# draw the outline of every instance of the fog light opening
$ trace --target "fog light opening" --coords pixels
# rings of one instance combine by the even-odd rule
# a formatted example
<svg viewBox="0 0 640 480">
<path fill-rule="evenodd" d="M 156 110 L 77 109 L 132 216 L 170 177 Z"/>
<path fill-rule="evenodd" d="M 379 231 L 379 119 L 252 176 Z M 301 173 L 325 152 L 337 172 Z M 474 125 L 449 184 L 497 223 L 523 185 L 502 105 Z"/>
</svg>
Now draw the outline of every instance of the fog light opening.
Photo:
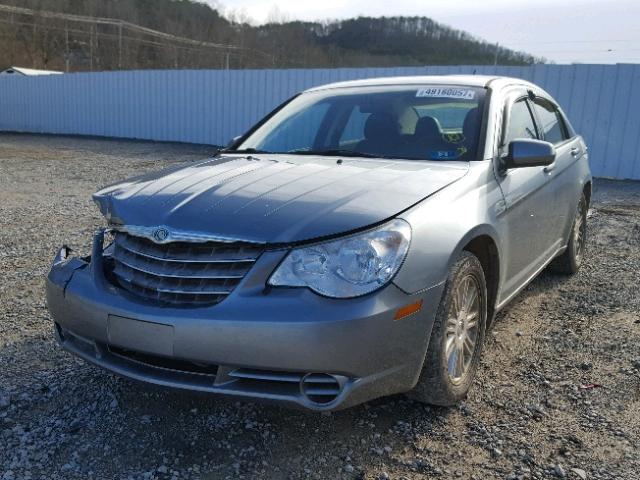
<svg viewBox="0 0 640 480">
<path fill-rule="evenodd" d="M 302 395 L 314 404 L 323 405 L 329 404 L 337 398 L 341 391 L 341 385 L 337 378 L 332 375 L 323 373 L 308 373 L 300 380 L 300 388 Z"/>
</svg>

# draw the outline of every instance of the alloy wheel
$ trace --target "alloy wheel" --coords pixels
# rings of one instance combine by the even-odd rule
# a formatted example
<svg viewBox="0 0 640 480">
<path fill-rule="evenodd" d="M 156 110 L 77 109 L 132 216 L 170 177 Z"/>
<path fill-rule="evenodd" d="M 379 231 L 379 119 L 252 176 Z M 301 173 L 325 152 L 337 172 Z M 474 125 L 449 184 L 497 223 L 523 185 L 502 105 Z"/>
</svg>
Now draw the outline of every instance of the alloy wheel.
<svg viewBox="0 0 640 480">
<path fill-rule="evenodd" d="M 445 335 L 445 352 L 448 374 L 452 383 L 458 384 L 463 381 L 470 368 L 475 351 L 478 338 L 478 330 L 482 306 L 480 292 L 480 287 L 474 276 L 468 274 L 459 283 L 452 297 L 452 302 Z"/>
<path fill-rule="evenodd" d="M 575 254 L 576 262 L 579 264 L 582 258 L 584 250 L 586 239 L 585 202 L 581 201 L 578 207 L 577 217 L 576 218 L 573 232 L 574 238 Z"/>
</svg>

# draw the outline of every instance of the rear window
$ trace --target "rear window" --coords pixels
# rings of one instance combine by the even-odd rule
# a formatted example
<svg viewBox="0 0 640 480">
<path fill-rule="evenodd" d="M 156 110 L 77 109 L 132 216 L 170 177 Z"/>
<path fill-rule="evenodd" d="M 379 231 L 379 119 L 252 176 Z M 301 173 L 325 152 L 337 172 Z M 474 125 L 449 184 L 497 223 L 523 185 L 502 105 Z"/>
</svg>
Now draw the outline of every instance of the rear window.
<svg viewBox="0 0 640 480">
<path fill-rule="evenodd" d="M 469 111 L 477 106 L 475 103 L 463 102 L 458 103 L 448 103 L 422 106 L 415 108 L 419 117 L 431 116 L 437 119 L 444 130 L 457 131 L 463 123 Z"/>
</svg>

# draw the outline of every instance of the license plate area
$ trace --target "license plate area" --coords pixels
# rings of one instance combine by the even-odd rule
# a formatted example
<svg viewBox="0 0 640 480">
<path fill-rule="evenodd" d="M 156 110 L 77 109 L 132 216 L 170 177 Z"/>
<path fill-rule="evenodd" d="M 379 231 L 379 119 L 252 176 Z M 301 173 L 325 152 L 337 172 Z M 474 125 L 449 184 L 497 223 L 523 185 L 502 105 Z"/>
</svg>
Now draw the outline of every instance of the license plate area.
<svg viewBox="0 0 640 480">
<path fill-rule="evenodd" d="M 109 344 L 128 349 L 159 355 L 172 357 L 174 353 L 173 347 L 174 343 L 174 328 L 173 326 L 127 318 L 113 315 L 109 315 L 107 330 Z"/>
</svg>

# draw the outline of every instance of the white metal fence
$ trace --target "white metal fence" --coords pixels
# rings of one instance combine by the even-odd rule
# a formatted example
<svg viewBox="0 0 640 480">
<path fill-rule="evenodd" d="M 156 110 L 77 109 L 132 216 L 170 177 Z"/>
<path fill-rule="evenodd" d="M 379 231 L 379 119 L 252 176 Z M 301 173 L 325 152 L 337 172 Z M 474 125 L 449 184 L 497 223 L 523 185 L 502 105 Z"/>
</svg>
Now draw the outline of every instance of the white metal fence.
<svg viewBox="0 0 640 480">
<path fill-rule="evenodd" d="M 594 175 L 619 178 L 640 179 L 640 65 L 538 65 L 527 67 L 461 66 L 345 69 L 249 70 L 184 70 L 78 73 L 50 76 L 0 78 L 0 130 L 9 131 L 90 135 L 225 145 L 230 138 L 243 132 L 262 116 L 296 92 L 316 85 L 343 80 L 382 76 L 462 73 L 495 74 L 524 78 L 541 85 L 560 102 L 577 130 L 584 135 L 590 147 L 592 168 Z"/>
</svg>

